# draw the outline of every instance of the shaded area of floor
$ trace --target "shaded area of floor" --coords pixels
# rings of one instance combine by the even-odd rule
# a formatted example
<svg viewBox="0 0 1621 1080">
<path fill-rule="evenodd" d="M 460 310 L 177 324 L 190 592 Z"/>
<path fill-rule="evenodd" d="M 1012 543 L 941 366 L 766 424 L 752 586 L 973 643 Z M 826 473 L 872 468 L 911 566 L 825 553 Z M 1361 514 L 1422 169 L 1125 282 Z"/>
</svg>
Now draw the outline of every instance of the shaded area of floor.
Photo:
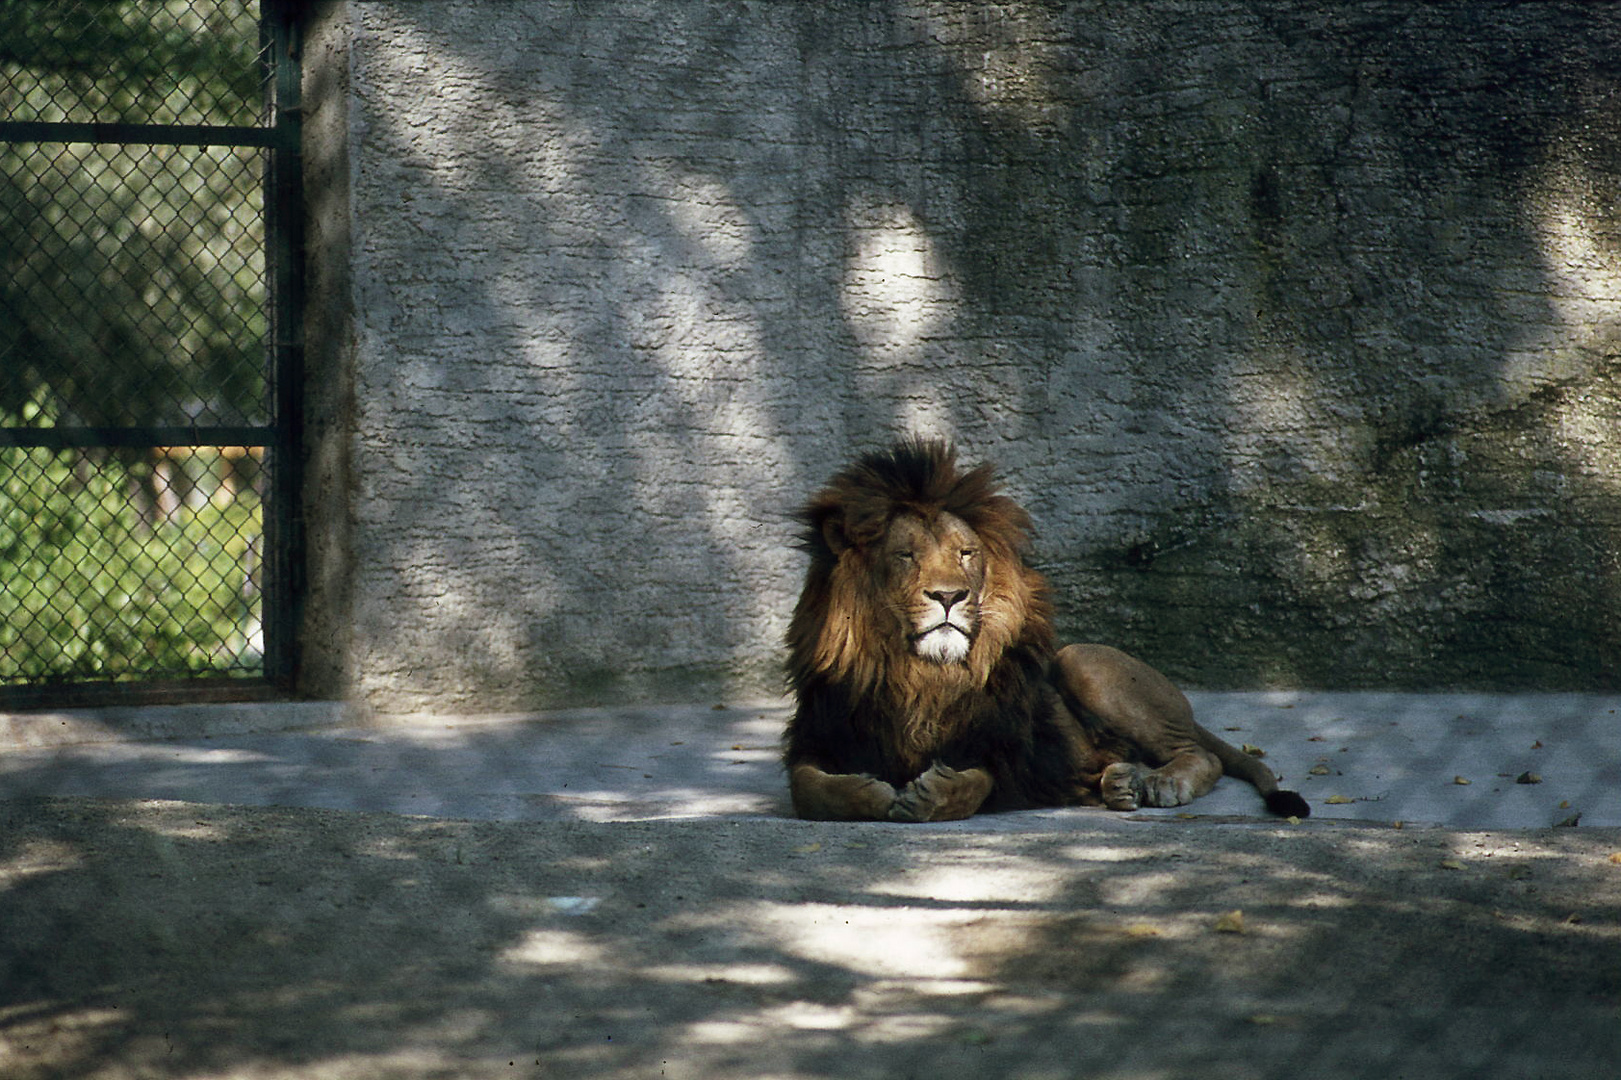
<svg viewBox="0 0 1621 1080">
<path fill-rule="evenodd" d="M 182 737 L 133 742 L 95 717 L 10 717 L 12 733 L 39 722 L 93 738 L 0 752 L 0 1076 L 21 1080 L 640 1078 L 1093 1077 L 1103 1080 L 1258 1080 L 1281 1077 L 1601 1077 L 1621 1058 L 1621 847 L 1614 698 L 1571 695 L 1193 694 L 1206 726 L 1255 749 L 1315 806 L 1299 825 L 1266 817 L 1253 791 L 1230 779 L 1190 808 L 1124 814 L 1082 808 L 1007 814 L 937 825 L 807 823 L 790 819 L 776 749 L 783 706 L 590 710 L 536 717 L 411 719 L 312 731 L 251 734 L 251 714 Z M 139 718 L 140 731 L 177 733 L 194 714 Z"/>
<path fill-rule="evenodd" d="M 836 1078 L 970 1077 L 1216 1080 L 1289 1076 L 1399 1078 L 1608 1076 L 1621 1056 L 1621 830 L 1568 828 L 1506 834 L 1427 829 L 1149 822 L 1099 815 L 1058 828 L 850 825 L 771 819 L 473 822 L 332 811 L 82 799 L 0 801 L 0 1054 L 8 1079 L 533 1077 Z"/>
</svg>

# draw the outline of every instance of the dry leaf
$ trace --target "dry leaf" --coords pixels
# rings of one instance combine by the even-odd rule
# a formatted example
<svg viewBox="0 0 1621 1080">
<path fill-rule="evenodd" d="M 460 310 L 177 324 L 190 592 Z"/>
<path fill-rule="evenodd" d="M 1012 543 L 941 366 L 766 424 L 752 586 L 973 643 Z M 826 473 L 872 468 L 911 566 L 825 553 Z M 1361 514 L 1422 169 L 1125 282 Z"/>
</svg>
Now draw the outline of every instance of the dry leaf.
<svg viewBox="0 0 1621 1080">
<path fill-rule="evenodd" d="M 1139 922 L 1126 925 L 1122 930 L 1127 936 L 1136 938 L 1153 937 L 1159 936 L 1161 932 L 1156 926 L 1148 923 Z"/>
<path fill-rule="evenodd" d="M 1621 865 L 1621 851 L 1617 851 L 1609 855 L 1608 861 L 1613 864 Z"/>
<path fill-rule="evenodd" d="M 1251 744 L 1245 743 L 1241 745 L 1242 751 L 1247 754 L 1258 758 L 1265 756 L 1265 750 Z"/>
<path fill-rule="evenodd" d="M 1515 779 L 1516 784 L 1538 784 L 1542 782 L 1541 775 L 1527 771 L 1518 775 Z"/>
<path fill-rule="evenodd" d="M 1571 804 L 1570 804 L 1569 800 L 1562 800 L 1558 805 L 1558 809 L 1569 809 Z"/>
<path fill-rule="evenodd" d="M 1531 749 L 1541 749 L 1543 745 L 1540 740 L 1536 740 L 1532 745 Z"/>
<path fill-rule="evenodd" d="M 1228 933 L 1241 934 L 1245 932 L 1244 920 L 1242 911 L 1236 909 L 1218 916 L 1214 924 L 1214 931 L 1222 933 Z"/>
<path fill-rule="evenodd" d="M 793 853 L 798 854 L 810 854 L 818 852 L 822 849 L 822 844 L 817 842 L 807 844 L 798 846 L 792 849 Z"/>
<path fill-rule="evenodd" d="M 1319 763 L 1308 770 L 1308 775 L 1323 776 L 1331 774 L 1331 769 L 1325 764 Z"/>
<path fill-rule="evenodd" d="M 1355 801 L 1353 798 L 1341 795 L 1334 795 L 1324 800 L 1327 805 L 1341 805 L 1353 803 Z"/>
<path fill-rule="evenodd" d="M 1451 870 L 1460 870 L 1464 869 L 1464 865 L 1461 861 L 1454 859 L 1442 859 L 1438 864 L 1439 868 Z"/>
<path fill-rule="evenodd" d="M 1392 828 L 1399 830 L 1404 829 L 1404 821 L 1400 820 L 1396 820 L 1392 822 Z"/>
<path fill-rule="evenodd" d="M 1288 825 L 1297 825 L 1301 824 L 1302 819 L 1297 816 L 1291 815 L 1284 819 Z"/>
<path fill-rule="evenodd" d="M 1470 780 L 1460 775 L 1454 777 L 1453 784 L 1465 786 L 1471 784 Z"/>
</svg>

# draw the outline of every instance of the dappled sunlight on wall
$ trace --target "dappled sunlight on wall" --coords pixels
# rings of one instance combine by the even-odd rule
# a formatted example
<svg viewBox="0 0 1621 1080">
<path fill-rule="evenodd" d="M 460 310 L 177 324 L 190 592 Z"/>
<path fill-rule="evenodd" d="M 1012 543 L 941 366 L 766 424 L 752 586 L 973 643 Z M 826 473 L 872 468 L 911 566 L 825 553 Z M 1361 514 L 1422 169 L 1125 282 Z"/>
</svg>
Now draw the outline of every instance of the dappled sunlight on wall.
<svg viewBox="0 0 1621 1080">
<path fill-rule="evenodd" d="M 761 321 L 783 288 L 756 264 L 761 231 L 782 228 L 768 206 L 744 207 L 725 180 L 675 148 L 682 138 L 660 127 L 639 134 L 619 106 L 555 92 L 556 69 L 578 48 L 535 37 L 537 9 L 504 9 L 502 55 L 457 35 L 470 11 L 447 10 L 430 19 L 379 19 L 377 35 L 361 38 L 356 70 L 367 109 L 358 145 L 361 169 L 391 209 L 357 232 L 361 303 L 361 449 L 372 481 L 363 489 L 362 541 L 383 557 L 360 563 L 373 595 L 360 629 L 370 692 L 409 703 L 524 705 L 626 697 L 645 679 L 694 679 L 707 695 L 738 676 L 758 694 L 777 663 L 758 635 L 785 619 L 787 517 L 775 497 L 783 464 L 776 411 L 787 388 L 771 369 Z"/>
<path fill-rule="evenodd" d="M 926 26 L 929 37 L 947 52 L 959 72 L 962 94 L 989 120 L 1009 129 L 1026 132 L 1071 125 L 1071 113 L 1063 106 L 1060 84 L 1070 82 L 1077 74 L 1066 62 L 1067 33 L 1061 11 L 1056 5 L 1029 2 L 1001 5 L 991 10 L 910 0 L 900 5 L 906 16 Z"/>
<path fill-rule="evenodd" d="M 349 349 L 317 342 L 354 373 L 347 487 L 330 498 L 354 533 L 317 537 L 322 552 L 346 551 L 347 607 L 322 593 L 309 636 L 325 652 L 313 692 L 362 698 L 380 708 L 520 709 L 588 702 L 766 697 L 780 689 L 781 638 L 803 571 L 791 510 L 851 454 L 912 430 L 953 436 L 969 461 L 992 460 L 1037 517 L 1036 560 L 1053 581 L 1062 636 L 1121 644 L 1193 686 L 1608 686 L 1621 633 L 1621 518 L 1615 194 L 1617 30 L 1580 3 L 1480 8 L 1211 4 L 1194 20 L 1179 3 L 966 6 L 917 0 L 736 7 L 706 2 L 665 6 L 655 22 L 618 5 L 379 3 L 348 7 L 346 116 L 349 250 L 353 286 L 316 325 L 348 325 Z"/>
<path fill-rule="evenodd" d="M 953 381 L 936 377 L 937 369 L 950 363 L 952 321 L 962 302 L 926 228 L 906 205 L 861 198 L 846 209 L 844 231 L 849 238 L 840 297 L 844 316 L 862 353 L 856 382 L 863 397 L 893 403 L 898 430 L 952 435 Z"/>
<path fill-rule="evenodd" d="M 1613 371 L 1621 355 L 1621 215 L 1617 208 L 1621 193 L 1621 141 L 1613 130 L 1596 132 L 1584 121 L 1554 135 L 1536 174 L 1525 211 L 1538 236 L 1542 260 L 1558 322 L 1533 349 L 1508 359 L 1504 381 L 1534 390 L 1552 384 L 1593 380 L 1605 366 Z M 1585 482 L 1600 485 L 1613 494 L 1621 494 L 1621 438 L 1617 434 L 1616 402 L 1577 385 L 1560 403 L 1548 434 Z M 1605 100 L 1593 106 L 1615 110 L 1621 88 L 1611 88 Z"/>
</svg>

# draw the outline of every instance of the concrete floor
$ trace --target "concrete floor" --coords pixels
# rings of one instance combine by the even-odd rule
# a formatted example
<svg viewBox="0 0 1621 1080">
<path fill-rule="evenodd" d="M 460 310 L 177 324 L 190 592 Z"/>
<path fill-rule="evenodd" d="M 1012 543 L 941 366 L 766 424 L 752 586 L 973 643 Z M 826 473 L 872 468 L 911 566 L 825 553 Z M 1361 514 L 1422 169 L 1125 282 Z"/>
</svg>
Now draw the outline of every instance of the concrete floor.
<svg viewBox="0 0 1621 1080">
<path fill-rule="evenodd" d="M 1621 817 L 1615 697 L 1333 694 L 1193 694 L 1202 721 L 1234 742 L 1251 743 L 1313 803 L 1314 816 L 1298 826 L 1266 817 L 1254 793 L 1232 780 L 1184 811 L 1039 810 L 922 827 L 792 821 L 775 755 L 782 705 L 588 710 L 529 718 L 418 718 L 295 731 L 344 719 L 331 706 L 249 706 L 0 716 L 0 1075 L 9 1080 L 255 1080 L 555 1077 L 836 1080 L 895 1077 L 1140 1080 L 1262 1080 L 1274 1077 L 1589 1078 L 1612 1075 L 1621 1059 Z"/>
<path fill-rule="evenodd" d="M 95 712 L 10 717 L 10 750 L 0 755 L 0 791 L 13 796 L 77 796 L 371 811 L 490 821 L 621 821 L 695 817 L 749 818 L 789 813 L 776 748 L 788 709 L 775 702 L 761 707 L 715 708 L 703 706 L 579 710 L 536 717 L 399 719 L 355 727 L 333 710 L 304 718 L 340 721 L 326 730 L 249 733 L 257 709 L 267 727 L 286 722 L 284 705 L 143 712 L 140 741 L 120 738 L 128 709 L 97 723 Z M 1265 748 L 1268 763 L 1311 802 L 1314 821 L 1406 822 L 1472 829 L 1540 828 L 1579 816 L 1584 826 L 1621 826 L 1621 696 L 1343 693 L 1193 693 L 1195 709 L 1203 724 L 1231 742 Z M 1180 811 L 1154 810 L 1131 816 L 1265 817 L 1258 800 L 1247 786 L 1227 778 L 1209 796 Z M 1024 813 L 997 828 L 1049 827 L 1090 820 L 1095 810 Z"/>
</svg>

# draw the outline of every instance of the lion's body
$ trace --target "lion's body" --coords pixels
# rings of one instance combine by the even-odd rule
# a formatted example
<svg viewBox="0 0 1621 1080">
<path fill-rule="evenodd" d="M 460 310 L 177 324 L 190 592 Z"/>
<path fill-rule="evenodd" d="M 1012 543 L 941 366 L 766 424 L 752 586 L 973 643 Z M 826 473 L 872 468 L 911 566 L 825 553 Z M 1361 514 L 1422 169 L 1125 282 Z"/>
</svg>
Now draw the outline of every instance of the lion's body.
<svg viewBox="0 0 1621 1080">
<path fill-rule="evenodd" d="M 1085 644 L 1056 649 L 1045 582 L 1020 557 L 1030 527 L 1026 513 L 998 490 L 988 466 L 959 474 L 949 446 L 912 440 L 862 459 L 834 479 L 801 514 L 811 565 L 789 632 L 789 674 L 798 705 L 787 731 L 785 756 L 796 812 L 804 818 L 942 820 L 988 810 L 1084 804 L 1131 810 L 1140 805 L 1180 805 L 1208 791 L 1224 771 L 1255 783 L 1275 813 L 1308 813 L 1297 794 L 1279 791 L 1269 770 L 1194 724 L 1186 699 L 1159 672 L 1116 650 Z"/>
</svg>

